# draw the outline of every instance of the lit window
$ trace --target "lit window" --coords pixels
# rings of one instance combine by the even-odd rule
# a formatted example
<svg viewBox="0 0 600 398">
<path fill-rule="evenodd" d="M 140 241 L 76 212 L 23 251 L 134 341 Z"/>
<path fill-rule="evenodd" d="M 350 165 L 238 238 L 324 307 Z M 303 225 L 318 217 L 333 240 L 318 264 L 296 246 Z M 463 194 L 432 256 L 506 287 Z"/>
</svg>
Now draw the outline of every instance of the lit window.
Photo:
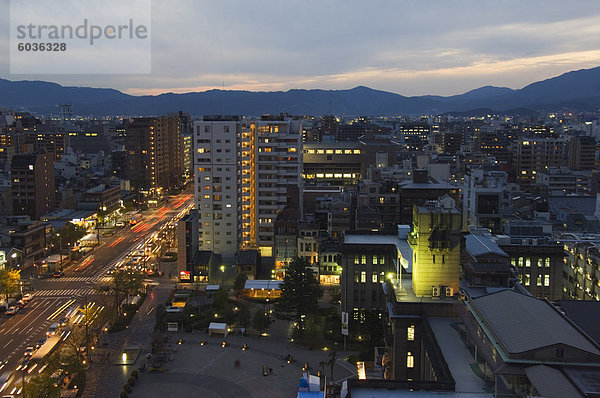
<svg viewBox="0 0 600 398">
<path fill-rule="evenodd" d="M 407 352 L 407 368 L 413 368 L 414 366 L 414 357 L 411 352 Z"/>
<path fill-rule="evenodd" d="M 366 283 L 366 271 L 361 271 L 361 283 Z"/>
<path fill-rule="evenodd" d="M 366 255 L 362 255 L 361 260 L 361 264 L 366 264 Z"/>
<path fill-rule="evenodd" d="M 541 275 L 538 275 L 536 279 L 536 285 L 538 286 L 542 286 L 542 279 Z"/>
<path fill-rule="evenodd" d="M 407 340 L 410 341 L 414 341 L 415 334 L 415 330 L 414 325 L 412 325 L 407 328 Z"/>
<path fill-rule="evenodd" d="M 545 267 L 550 267 L 550 258 L 548 257 L 546 258 L 545 259 Z"/>
<path fill-rule="evenodd" d="M 544 286 L 550 286 L 550 275 L 544 275 Z"/>
<path fill-rule="evenodd" d="M 378 258 L 375 254 L 372 258 L 372 263 L 374 264 L 378 264 Z"/>
<path fill-rule="evenodd" d="M 372 283 L 377 283 L 378 276 L 377 273 L 373 273 L 372 276 Z"/>
<path fill-rule="evenodd" d="M 530 274 L 525 274 L 524 283 L 525 286 L 529 286 L 530 284 Z"/>
</svg>

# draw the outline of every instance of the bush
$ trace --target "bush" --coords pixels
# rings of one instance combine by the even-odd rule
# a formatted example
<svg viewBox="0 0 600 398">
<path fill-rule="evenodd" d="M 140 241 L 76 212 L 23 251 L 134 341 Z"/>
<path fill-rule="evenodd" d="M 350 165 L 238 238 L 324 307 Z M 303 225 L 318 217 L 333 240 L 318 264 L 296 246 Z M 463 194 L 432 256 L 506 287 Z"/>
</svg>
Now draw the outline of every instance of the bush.
<svg viewBox="0 0 600 398">
<path fill-rule="evenodd" d="M 135 379 L 137 379 L 139 375 L 139 374 L 138 370 L 133 370 L 131 374 L 131 378 L 132 377 Z"/>
<path fill-rule="evenodd" d="M 126 398 L 128 397 L 128 393 L 124 390 L 122 390 L 120 394 L 120 398 Z"/>
<path fill-rule="evenodd" d="M 132 390 L 131 385 L 129 383 L 125 383 L 127 384 L 124 384 L 123 389 L 125 392 L 130 393 Z"/>
<path fill-rule="evenodd" d="M 130 376 L 128 380 L 128 384 L 130 384 L 132 386 L 136 385 L 135 384 L 136 379 L 132 376 Z"/>
</svg>

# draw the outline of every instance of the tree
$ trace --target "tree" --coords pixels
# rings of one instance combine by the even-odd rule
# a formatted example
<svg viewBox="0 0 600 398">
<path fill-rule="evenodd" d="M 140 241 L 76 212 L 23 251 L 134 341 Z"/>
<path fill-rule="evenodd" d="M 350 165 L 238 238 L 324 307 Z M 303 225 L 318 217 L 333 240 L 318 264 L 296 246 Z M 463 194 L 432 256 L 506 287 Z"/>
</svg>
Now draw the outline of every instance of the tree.
<svg viewBox="0 0 600 398">
<path fill-rule="evenodd" d="M 214 302 L 214 306 L 220 310 L 223 310 L 229 299 L 229 296 L 226 288 L 220 287 L 218 291 L 215 293 Z"/>
<path fill-rule="evenodd" d="M 112 289 L 115 295 L 117 312 L 120 313 L 120 309 L 123 298 L 128 296 L 133 293 L 137 293 L 141 289 L 144 277 L 142 272 L 134 270 L 118 270 L 113 273 Z"/>
<path fill-rule="evenodd" d="M 257 310 L 252 320 L 252 326 L 260 333 L 262 333 L 269 329 L 269 318 L 267 314 L 263 311 L 261 310 Z"/>
<path fill-rule="evenodd" d="M 155 313 L 156 327 L 157 327 L 159 331 L 163 331 L 164 327 L 164 324 L 166 320 L 166 314 L 167 316 L 166 308 L 164 304 L 160 304 L 156 306 Z"/>
<path fill-rule="evenodd" d="M 336 361 L 337 352 L 335 351 L 330 351 L 329 353 L 329 357 L 327 363 L 330 367 L 331 372 L 330 375 L 331 381 L 334 382 L 333 376 L 334 368 Z"/>
<path fill-rule="evenodd" d="M 25 390 L 25 396 L 28 398 L 38 398 L 59 397 L 60 389 L 56 384 L 56 378 L 52 378 L 50 375 L 50 372 L 47 371 L 39 375 L 32 376 L 26 383 Z"/>
<path fill-rule="evenodd" d="M 305 258 L 295 257 L 286 268 L 284 280 L 281 285 L 281 296 L 275 306 L 275 311 L 283 318 L 295 320 L 300 331 L 303 331 L 303 318 L 307 315 L 314 312 L 318 307 L 318 301 L 321 297 L 323 293 L 318 281 L 315 277 L 309 262 Z"/>
<path fill-rule="evenodd" d="M 85 236 L 87 231 L 85 227 L 74 224 L 68 221 L 64 226 L 51 236 L 51 242 L 53 246 L 59 249 L 59 250 L 69 245 L 69 244 L 74 246 L 78 240 Z"/>
<path fill-rule="evenodd" d="M 11 295 L 18 291 L 20 282 L 20 270 L 9 270 L 5 268 L 0 271 L 0 293 L 5 295 L 7 299 Z"/>
<path fill-rule="evenodd" d="M 238 310 L 237 313 L 237 321 L 240 327 L 247 328 L 247 327 L 250 322 L 250 312 L 246 306 L 244 305 L 240 305 Z"/>
<path fill-rule="evenodd" d="M 242 273 L 241 273 L 236 276 L 236 278 L 234 282 L 234 290 L 236 297 L 239 297 L 245 286 L 245 284 L 248 278 L 246 274 Z"/>
</svg>

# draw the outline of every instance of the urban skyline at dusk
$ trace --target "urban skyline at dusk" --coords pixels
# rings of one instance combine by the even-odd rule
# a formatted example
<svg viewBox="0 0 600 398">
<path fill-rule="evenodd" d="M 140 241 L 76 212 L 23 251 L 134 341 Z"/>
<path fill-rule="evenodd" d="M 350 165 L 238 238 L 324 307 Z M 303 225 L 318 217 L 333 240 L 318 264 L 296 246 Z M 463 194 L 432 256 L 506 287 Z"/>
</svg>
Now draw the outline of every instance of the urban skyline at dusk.
<svg viewBox="0 0 600 398">
<path fill-rule="evenodd" d="M 470 1 L 418 3 L 380 1 L 367 7 L 361 2 L 288 2 L 284 5 L 273 1 L 255 3 L 179 1 L 175 6 L 152 2 L 152 73 L 147 75 L 14 75 L 9 73 L 7 57 L 0 60 L 0 76 L 12 80 L 46 80 L 68 85 L 114 88 L 133 95 L 192 92 L 223 88 L 232 90 L 273 91 L 300 88 L 344 89 L 361 85 L 405 95 L 455 95 L 486 85 L 520 88 L 531 82 L 555 76 L 573 70 L 598 66 L 600 55 L 596 40 L 600 31 L 598 4 L 588 1 L 578 1 L 566 7 L 560 2 L 523 2 L 509 1 L 491 4 Z M 0 16 L 0 49 L 6 50 L 9 44 L 8 11 Z M 0 8 L 8 10 L 9 1 L 1 0 Z"/>
<path fill-rule="evenodd" d="M 468 397 L 475 398 L 597 398 L 600 381 L 600 164 L 600 1 L 353 0 L 160 1 L 154 0 L 0 0 L 0 125 L 0 397 L 42 398 L 283 397 L 312 398 Z"/>
</svg>

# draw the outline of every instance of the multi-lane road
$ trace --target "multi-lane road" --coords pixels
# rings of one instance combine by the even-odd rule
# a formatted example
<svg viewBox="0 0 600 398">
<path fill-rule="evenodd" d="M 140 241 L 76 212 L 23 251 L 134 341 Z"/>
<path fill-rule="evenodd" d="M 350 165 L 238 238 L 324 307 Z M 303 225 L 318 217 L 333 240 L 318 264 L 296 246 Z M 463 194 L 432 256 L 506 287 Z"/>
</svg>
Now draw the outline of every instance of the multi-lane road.
<svg viewBox="0 0 600 398">
<path fill-rule="evenodd" d="M 110 283 L 110 277 L 106 271 L 124 261 L 128 255 L 149 245 L 150 240 L 155 240 L 155 245 L 160 243 L 156 238 L 175 220 L 188 211 L 193 205 L 193 197 L 188 192 L 172 198 L 161 207 L 143 212 L 143 217 L 136 225 L 122 228 L 115 228 L 115 234 L 109 237 L 101 237 L 101 244 L 85 257 L 70 265 L 65 270 L 64 276 L 58 278 L 31 280 L 33 299 L 15 315 L 9 316 L 2 314 L 0 318 L 0 376 L 10 370 L 15 369 L 22 358 L 26 347 L 35 345 L 38 340 L 44 337 L 49 326 L 65 315 L 72 305 L 84 305 L 83 300 L 90 302 L 98 301 L 99 306 L 108 301 L 107 293 L 99 290 L 98 285 Z"/>
</svg>

